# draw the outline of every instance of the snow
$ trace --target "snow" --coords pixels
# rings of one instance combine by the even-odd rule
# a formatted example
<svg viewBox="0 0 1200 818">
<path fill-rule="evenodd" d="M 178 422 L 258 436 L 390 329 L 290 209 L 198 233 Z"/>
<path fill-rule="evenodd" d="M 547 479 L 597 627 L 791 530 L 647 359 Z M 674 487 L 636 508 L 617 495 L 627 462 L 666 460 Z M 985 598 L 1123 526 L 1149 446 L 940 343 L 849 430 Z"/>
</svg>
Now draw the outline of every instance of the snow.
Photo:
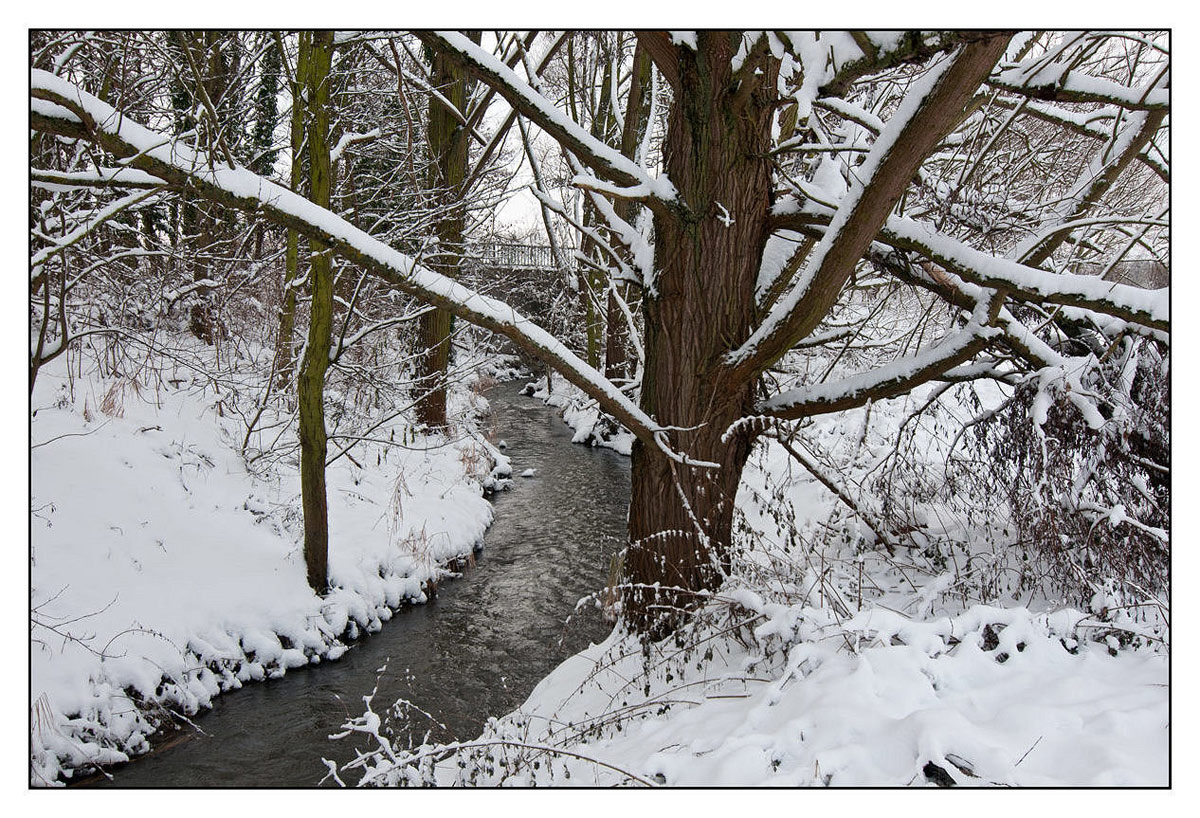
<svg viewBox="0 0 1200 818">
<path fill-rule="evenodd" d="M 466 58 L 482 67 L 490 74 L 499 78 L 504 84 L 502 91 L 518 96 L 562 132 L 568 134 L 577 143 L 585 146 L 590 154 L 609 167 L 637 180 L 640 186 L 644 187 L 646 195 L 652 195 L 664 201 L 673 201 L 678 196 L 675 188 L 665 176 L 651 176 L 638 164 L 592 136 L 565 113 L 532 88 L 506 65 L 490 53 L 477 46 L 461 33 L 452 31 L 437 31 L 437 35 Z"/>
<path fill-rule="evenodd" d="M 552 390 L 547 390 L 546 377 L 525 386 L 525 394 L 541 399 L 548 405 L 560 410 L 565 423 L 575 430 L 572 443 L 609 448 L 627 456 L 631 454 L 634 438 L 633 434 L 600 410 L 598 406 L 576 387 L 557 378 L 554 381 Z"/>
<path fill-rule="evenodd" d="M 681 30 L 677 31 L 669 31 L 668 34 L 672 43 L 678 46 L 683 46 L 689 48 L 694 51 L 698 49 L 697 38 L 697 32 L 693 30 Z"/>
<path fill-rule="evenodd" d="M 299 480 L 294 466 L 253 475 L 239 454 L 241 419 L 216 417 L 220 397 L 192 383 L 137 387 L 96 377 L 68 380 L 64 356 L 42 369 L 32 398 L 31 507 L 31 702 L 38 714 L 33 733 L 31 781 L 42 786 L 74 771 L 91 773 L 93 763 L 113 763 L 146 751 L 153 727 L 147 710 L 134 704 L 131 695 L 188 714 L 208 705 L 221 692 L 310 663 L 339 658 L 351 638 L 378 630 L 399 605 L 424 601 L 423 584 L 443 574 L 443 564 L 479 547 L 493 513 L 481 490 L 501 478 L 508 461 L 481 438 L 429 439 L 411 449 L 390 449 L 380 468 L 361 469 L 344 457 L 328 469 L 331 593 L 322 600 L 308 588 L 300 544 Z"/>
<path fill-rule="evenodd" d="M 783 412 L 800 405 L 829 403 L 911 380 L 919 373 L 948 368 L 944 364 L 969 350 L 975 342 L 1002 334 L 999 329 L 971 322 L 963 329 L 948 335 L 936 344 L 919 352 L 865 372 L 828 382 L 785 391 L 760 403 L 759 410 L 766 413 Z"/>
<path fill-rule="evenodd" d="M 952 62 L 944 59 L 929 69 L 914 85 L 876 140 L 862 165 L 854 173 L 850 189 L 842 199 L 825 234 L 814 249 L 798 279 L 796 286 L 771 311 L 745 342 L 728 356 L 729 363 L 734 364 L 749 359 L 761 343 L 781 327 L 804 300 L 823 265 L 824 259 L 833 247 L 857 205 L 870 186 L 872 178 L 887 156 L 904 128 L 919 109 Z"/>
<path fill-rule="evenodd" d="M 1169 323 L 1170 289 L 1152 290 L 1109 282 L 1095 276 L 1090 276 L 1048 272 L 976 250 L 948 236 L 936 233 L 927 226 L 908 218 L 892 216 L 887 221 L 884 233 L 921 246 L 933 258 L 969 281 L 988 286 L 1007 285 L 1053 303 L 1075 303 L 1132 313 L 1134 318 L 1164 327 Z"/>
<path fill-rule="evenodd" d="M 145 155 L 244 200 L 259 203 L 320 230 L 335 242 L 339 241 L 394 275 L 411 291 L 432 302 L 439 303 L 474 322 L 521 339 L 559 362 L 574 382 L 607 402 L 607 408 L 651 441 L 659 426 L 596 370 L 587 365 L 553 335 L 505 303 L 472 290 L 417 263 L 412 259 L 308 200 L 241 167 L 212 163 L 183 143 L 147 129 L 71 83 L 39 69 L 30 70 L 31 93 L 48 93 L 79 106 L 103 129 Z M 459 49 L 486 64 L 496 63 L 503 72 L 512 72 L 461 35 L 449 31 L 443 35 Z M 675 193 L 665 177 L 642 179 L 658 195 L 672 199 Z M 539 102 L 578 131 L 576 126 L 539 96 Z M 618 153 L 605 148 L 622 162 L 638 168 Z"/>
<path fill-rule="evenodd" d="M 868 614 L 840 624 L 828 621 L 819 609 L 776 605 L 754 629 L 753 648 L 723 642 L 713 659 L 696 665 L 701 651 L 665 651 L 648 675 L 638 649 L 617 636 L 566 661 L 536 688 L 523 707 L 491 728 L 480 740 L 498 736 L 537 746 L 557 737 L 561 746 L 654 783 L 675 786 L 932 786 L 923 769 L 934 762 L 960 785 L 1053 786 L 1164 785 L 1167 781 L 1165 658 L 1155 654 L 1117 659 L 1093 644 L 1074 655 L 1061 645 L 1055 623 L 1024 611 L 973 611 L 955 619 L 926 622 Z M 630 782 L 625 775 L 585 760 L 549 756 L 534 776 L 540 784 L 607 785 Z M 628 712 L 623 729 L 587 733 L 617 701 Z M 1003 623 L 998 645 L 988 648 L 984 627 Z M 503 780 L 499 771 L 486 782 L 520 786 L 519 780 Z M 454 780 L 449 764 L 441 769 L 444 784 Z M 763 645 L 778 644 L 776 657 L 765 656 Z M 579 738 L 563 742 L 564 731 Z M 736 611 L 736 599 L 723 602 Z"/>
<path fill-rule="evenodd" d="M 984 547 L 966 530 L 967 566 L 925 563 L 918 548 L 893 560 L 873 549 L 871 498 L 860 496 L 862 518 L 844 512 L 828 489 L 810 476 L 786 483 L 793 464 L 777 443 L 757 450 L 736 502 L 747 525 L 744 573 L 734 575 L 680 642 L 645 647 L 619 633 L 569 659 L 539 684 L 520 709 L 492 722 L 478 740 L 449 748 L 392 748 L 381 716 L 370 710 L 347 725 L 382 747 L 365 768 L 381 784 L 411 778 L 417 760 L 444 759 L 432 774 L 440 783 L 463 783 L 454 758 L 493 756 L 541 763 L 497 765 L 473 784 L 927 786 L 946 779 L 960 786 L 1161 786 L 1169 782 L 1169 656 L 1163 629 L 1130 619 L 1103 588 L 1082 611 L 1028 602 L 966 599 Z M 132 694 L 191 713 L 225 690 L 341 655 L 355 634 L 377 630 L 400 604 L 423 600 L 422 584 L 478 543 L 492 513 L 480 489 L 503 485 L 513 472 L 510 459 L 481 439 L 431 440 L 372 471 L 340 459 L 330 471 L 332 593 L 322 601 L 307 588 L 298 545 L 298 484 L 287 470 L 251 474 L 237 451 L 236 425 L 218 417 L 220 399 L 194 383 L 141 393 L 100 377 L 71 383 L 64 358 L 45 367 L 32 399 L 31 504 L 32 709 L 35 781 L 143 752 L 151 725 Z M 424 291 L 533 339 L 646 430 L 658 429 L 632 402 L 523 315 L 437 275 L 283 190 L 240 169 L 217 167 L 126 119 L 115 129 L 138 149 L 241 196 L 256 198 L 341 238 Z M 893 217 L 885 229 L 963 271 L 965 293 L 1003 284 L 1045 299 L 1132 311 L 1151 323 L 1168 321 L 1168 296 L 1085 277 L 1052 274 L 980 253 L 915 221 Z M 915 396 L 812 420 L 805 433 L 830 444 L 833 477 L 857 496 L 880 445 Z M 903 108 L 887 122 L 842 100 L 815 100 L 818 87 L 861 51 L 847 34 L 792 32 L 805 80 L 797 101 L 804 116 L 814 104 L 883 131 L 859 175 L 867 181 L 907 114 Z M 761 409 L 834 399 L 909 376 L 1000 330 L 982 327 L 979 314 L 970 324 L 915 355 L 858 375 L 785 391 Z M 1079 359 L 1063 358 L 1002 310 L 997 322 L 1048 362 L 1036 376 L 1033 422 L 1043 424 L 1055 395 L 1066 393 L 1093 426 L 1104 423 L 1080 380 Z M 634 438 L 576 385 L 542 380 L 529 391 L 562 410 L 578 442 L 629 452 Z M 814 270 L 866 185 L 856 178 L 847 192 L 832 161 L 811 182 L 841 203 L 807 270 Z M 1060 72 L 1051 77 L 1000 77 L 1109 97 L 1129 91 Z M 769 241 L 758 281 L 759 296 L 776 280 L 794 244 L 781 234 Z M 108 128 L 112 111 L 61 80 L 34 71 L 32 86 L 70 94 Z M 638 185 L 620 195 L 673 196 L 668 183 L 637 167 Z M 653 285 L 644 232 L 615 224 Z M 771 511 L 801 534 L 799 550 L 783 554 L 778 523 L 754 497 L 771 497 Z M 1118 505 L 1096 510 L 1102 525 L 1138 524 Z M 551 104 L 515 85 L 561 127 L 571 126 Z M 947 441 L 927 432 L 928 465 L 933 470 Z M 899 32 L 868 32 L 878 49 L 899 47 Z M 51 102 L 33 98 L 31 111 L 78 119 Z M 141 171 L 103 169 L 95 174 L 147 181 Z M 791 307 L 783 304 L 753 337 L 764 335 Z M 675 44 L 695 48 L 695 32 L 672 32 Z M 615 191 L 605 182 L 579 175 L 576 184 Z M 1145 113 L 1134 113 L 1121 138 L 1127 139 Z M 843 457 L 855 436 L 863 453 Z M 1145 637 L 1126 645 L 1116 631 Z M 803 277 L 787 305 L 804 296 Z M 867 411 L 883 420 L 868 431 Z"/>
<path fill-rule="evenodd" d="M 142 201 L 156 197 L 156 190 L 134 192 L 110 203 L 91 214 L 89 219 L 68 234 L 56 240 L 54 244 L 34 254 L 30 260 L 31 280 L 40 275 L 42 266 L 49 257 L 76 243 L 96 227 L 122 211 Z"/>
<path fill-rule="evenodd" d="M 991 81 L 1001 87 L 1015 89 L 1027 89 L 1035 95 L 1039 91 L 1060 89 L 1070 95 L 1089 101 L 1101 101 L 1114 103 L 1130 109 L 1142 109 L 1167 108 L 1171 102 L 1168 88 L 1151 85 L 1141 88 L 1132 88 L 1109 79 L 1067 70 L 1066 64 L 1038 57 L 1007 68 L 998 73 Z"/>
<path fill-rule="evenodd" d="M 1169 782 L 1170 660 L 1162 627 L 1133 621 L 1110 594 L 1097 593 L 1087 610 L 1026 603 L 964 601 L 989 557 L 976 543 L 967 564 L 935 568 L 915 552 L 895 558 L 854 545 L 858 532 L 847 522 L 845 546 L 818 545 L 819 532 L 832 518 L 834 496 L 813 479 L 788 480 L 789 457 L 773 442 L 752 457 L 736 502 L 751 533 L 744 564 L 681 637 L 646 647 L 619 631 L 567 660 L 538 684 L 521 707 L 489 724 L 478 738 L 457 744 L 409 747 L 391 740 L 404 724 L 387 724 L 372 708 L 345 723 L 346 735 L 369 739 L 374 750 L 339 773 L 347 784 L 511 786 L 688 786 L 964 787 L 1164 786 Z M 866 409 L 813 419 L 810 433 L 843 465 L 863 469 L 890 443 L 906 407 L 925 397 L 876 402 L 868 412 L 878 427 L 868 429 Z M 915 441 L 931 467 L 942 459 L 946 441 L 930 431 L 927 447 Z M 800 531 L 799 551 L 785 552 L 784 526 Z M 1117 632 L 1145 637 L 1122 645 Z"/>
</svg>

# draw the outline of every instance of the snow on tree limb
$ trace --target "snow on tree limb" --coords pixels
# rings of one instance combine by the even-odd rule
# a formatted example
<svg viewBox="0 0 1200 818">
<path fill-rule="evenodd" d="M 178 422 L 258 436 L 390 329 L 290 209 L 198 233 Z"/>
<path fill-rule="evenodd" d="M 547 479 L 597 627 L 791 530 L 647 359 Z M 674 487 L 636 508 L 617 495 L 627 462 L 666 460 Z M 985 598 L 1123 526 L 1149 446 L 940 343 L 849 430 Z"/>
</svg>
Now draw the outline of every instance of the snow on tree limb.
<svg viewBox="0 0 1200 818">
<path fill-rule="evenodd" d="M 165 189 L 165 184 L 161 179 L 132 168 L 110 168 L 100 167 L 92 170 L 67 172 L 40 168 L 30 168 L 31 183 L 35 186 L 50 189 L 74 187 L 90 187 L 95 188 L 118 187 L 130 189 L 138 188 Z"/>
<path fill-rule="evenodd" d="M 979 304 L 972 318 L 965 327 L 950 334 L 936 345 L 873 370 L 833 382 L 806 386 L 784 392 L 760 403 L 758 409 L 759 413 L 785 419 L 792 419 L 841 411 L 863 405 L 869 401 L 896 397 L 962 364 L 980 352 L 1002 333 L 1001 329 L 987 325 L 999 308 L 1003 294 L 993 291 L 985 294 L 987 301 Z"/>
<path fill-rule="evenodd" d="M 1051 63 L 1040 71 L 1029 73 L 1029 69 L 1045 62 L 1041 58 L 1006 68 L 987 80 L 992 87 L 1038 99 L 1079 103 L 1103 103 L 1114 104 L 1126 109 L 1142 111 L 1165 111 L 1169 109 L 1170 92 L 1165 88 L 1132 88 L 1111 80 L 1082 73 L 1062 70 L 1065 66 Z"/>
<path fill-rule="evenodd" d="M 418 32 L 419 37 L 428 44 L 446 51 L 469 68 L 476 76 L 503 96 L 512 105 L 577 156 L 585 164 L 602 177 L 623 187 L 636 188 L 644 186 L 646 195 L 659 201 L 670 202 L 677 198 L 675 189 L 665 177 L 651 177 L 636 163 L 594 137 L 567 116 L 502 62 L 456 31 Z"/>
<path fill-rule="evenodd" d="M 35 68 L 30 77 L 31 97 L 50 101 L 57 110 L 31 115 L 33 128 L 54 134 L 93 141 L 131 166 L 174 185 L 187 185 L 200 196 L 216 203 L 256 213 L 330 247 L 351 262 L 374 273 L 397 288 L 446 309 L 462 319 L 501 334 L 551 366 L 594 399 L 648 445 L 658 447 L 661 428 L 617 388 L 545 330 L 503 302 L 481 294 L 432 271 L 312 202 L 246 169 L 218 162 L 182 143 L 148 129 L 65 80 Z"/>
<path fill-rule="evenodd" d="M 154 188 L 129 194 L 108 204 L 89 216 L 87 220 L 70 233 L 54 241 L 52 245 L 39 251 L 32 256 L 30 262 L 30 280 L 37 279 L 45 262 L 51 257 L 74 245 L 110 219 L 127 209 L 155 196 L 157 192 Z"/>
<path fill-rule="evenodd" d="M 1004 288 L 1009 299 L 1037 304 L 1055 304 L 1082 309 L 1095 318 L 1105 315 L 1158 334 L 1170 331 L 1169 289 L 1150 290 L 1109 281 L 1099 276 L 1054 273 L 979 251 L 954 238 L 936 232 L 921 222 L 893 215 L 876 238 L 876 248 L 867 253 L 867 257 L 904 281 L 932 291 L 949 303 L 969 309 L 964 300 L 977 298 L 977 287 Z M 891 263 L 882 247 L 890 247 L 920 256 L 962 280 L 957 281 L 943 276 L 940 280 L 914 278 L 911 273 Z M 823 234 L 814 216 L 807 214 L 786 214 L 773 219 L 776 230 L 794 229 L 807 235 L 819 237 Z"/>
<path fill-rule="evenodd" d="M 1002 287 L 1021 300 L 1061 304 L 1080 307 L 1154 329 L 1166 331 L 1170 328 L 1169 289 L 1147 290 L 1132 286 L 1113 283 L 1094 276 L 1053 273 L 976 250 L 948 236 L 937 234 L 915 221 L 899 217 L 891 217 L 881 234 L 881 238 L 897 247 L 916 252 L 968 282 L 982 286 Z"/>
<path fill-rule="evenodd" d="M 781 300 L 745 343 L 729 355 L 729 362 L 740 377 L 749 377 L 782 356 L 795 343 L 813 331 L 833 305 L 847 280 L 922 162 L 957 121 L 960 112 L 1003 53 L 1009 36 L 995 36 L 969 43 L 927 73 L 908 96 L 875 143 L 854 184 L 841 202 L 828 231 L 814 250 L 800 281 L 787 298 Z"/>
</svg>

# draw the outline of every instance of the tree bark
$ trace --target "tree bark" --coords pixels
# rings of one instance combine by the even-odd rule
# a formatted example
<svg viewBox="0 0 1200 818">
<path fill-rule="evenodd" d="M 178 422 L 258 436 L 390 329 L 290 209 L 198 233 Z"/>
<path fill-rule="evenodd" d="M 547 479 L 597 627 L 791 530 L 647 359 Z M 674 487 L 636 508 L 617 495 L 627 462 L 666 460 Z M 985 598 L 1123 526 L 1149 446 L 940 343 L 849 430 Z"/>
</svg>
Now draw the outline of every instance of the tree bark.
<svg viewBox="0 0 1200 818">
<path fill-rule="evenodd" d="M 767 218 L 771 195 L 771 172 L 768 157 L 778 62 L 761 58 L 753 92 L 736 94 L 730 63 L 741 36 L 735 32 L 700 32 L 697 50 L 681 49 L 678 64 L 680 89 L 670 110 L 664 152 L 665 168 L 686 206 L 673 219 L 656 218 L 655 286 L 642 295 L 646 332 L 641 408 L 662 424 L 682 428 L 671 436 L 675 448 L 693 459 L 715 463 L 715 468 L 681 464 L 640 441 L 633 447 L 629 542 L 625 560 L 623 614 L 636 631 L 660 637 L 675 627 L 682 610 L 695 608 L 697 595 L 717 588 L 727 567 L 736 491 L 755 436 L 743 428 L 724 435 L 738 419 L 753 412 L 753 381 L 728 383 L 721 357 L 748 336 L 754 314 L 754 286 L 768 233 Z"/>
<path fill-rule="evenodd" d="M 332 323 L 333 295 L 330 250 L 322 243 L 313 239 L 311 243 L 310 285 L 312 294 L 307 345 L 298 380 L 299 427 L 302 497 L 304 516 L 304 552 L 308 583 L 321 595 L 328 589 L 328 518 L 325 473 L 327 446 L 323 401 L 324 378 L 329 365 Z M 331 188 L 329 133 L 329 82 L 333 45 L 333 31 L 318 31 L 312 33 L 310 58 L 306 76 L 311 200 L 320 207 L 329 209 Z"/>
<path fill-rule="evenodd" d="M 299 233 L 293 229 L 288 229 L 286 235 L 285 266 L 281 289 L 281 302 L 276 340 L 274 367 L 277 388 L 286 389 L 292 381 L 294 366 L 293 340 L 295 327 L 296 297 L 295 282 L 299 273 Z M 303 86 L 306 81 L 310 44 L 309 34 L 302 31 L 299 41 L 295 74 L 290 81 L 292 108 L 290 124 L 290 141 L 291 161 L 289 182 L 292 192 L 302 193 L 303 173 L 302 153 L 304 138 L 304 99 Z M 282 52 L 282 41 L 276 47 Z"/>
<path fill-rule="evenodd" d="M 221 41 L 228 36 L 224 31 L 208 30 L 201 32 L 175 32 L 190 56 L 190 63 L 199 75 L 195 76 L 197 93 L 213 114 L 224 114 L 229 103 L 225 98 L 230 79 L 225 57 L 220 49 Z M 206 207 L 196 208 L 195 215 L 198 220 L 198 245 L 190 255 L 193 282 L 200 282 L 212 277 L 211 261 L 205 262 L 197 258 L 199 252 L 214 253 L 214 244 L 222 232 L 216 215 Z M 207 287 L 200 287 L 194 294 L 189 316 L 189 328 L 194 335 L 208 345 L 215 343 L 219 331 L 217 314 L 211 293 Z M 208 134 L 213 143 L 209 148 L 215 152 L 218 124 L 212 121 L 208 126 Z"/>
<path fill-rule="evenodd" d="M 430 183 L 442 212 L 436 227 L 438 246 L 436 255 L 429 260 L 430 268 L 450 278 L 457 278 L 462 256 L 465 226 L 464 181 L 468 168 L 469 132 L 441 101 L 431 96 L 429 103 L 428 143 L 432 158 Z M 436 308 L 423 314 L 420 319 L 418 342 L 422 350 L 418 363 L 418 388 L 421 393 L 417 406 L 417 419 L 431 429 L 447 426 L 447 377 L 450 358 L 453 315 L 445 309 Z M 462 113 L 466 107 L 466 102 L 474 83 L 466 69 L 438 50 L 432 54 L 431 83 Z M 481 32 L 475 31 L 467 34 L 477 44 L 481 38 Z"/>
</svg>

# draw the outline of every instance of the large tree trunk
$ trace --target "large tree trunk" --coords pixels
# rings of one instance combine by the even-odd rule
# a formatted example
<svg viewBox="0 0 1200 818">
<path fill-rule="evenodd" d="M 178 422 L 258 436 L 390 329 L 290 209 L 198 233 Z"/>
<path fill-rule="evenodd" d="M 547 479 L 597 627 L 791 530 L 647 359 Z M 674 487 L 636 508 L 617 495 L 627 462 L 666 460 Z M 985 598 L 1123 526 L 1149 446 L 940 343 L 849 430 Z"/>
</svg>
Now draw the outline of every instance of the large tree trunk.
<svg viewBox="0 0 1200 818">
<path fill-rule="evenodd" d="M 724 437 L 736 420 L 753 412 L 753 382 L 729 382 L 722 356 L 748 337 L 754 310 L 754 289 L 766 236 L 771 176 L 767 152 L 771 142 L 771 108 L 777 62 L 764 59 L 758 89 L 738 96 L 729 64 L 739 38 L 727 32 L 702 32 L 697 50 L 680 49 L 680 89 L 670 112 L 664 153 L 666 170 L 687 207 L 687 212 L 656 218 L 655 281 L 643 297 L 646 332 L 642 408 L 662 424 L 682 429 L 671 434 L 673 447 L 691 459 L 716 463 L 716 468 L 685 465 L 640 442 L 634 444 L 628 550 L 625 559 L 623 610 L 627 623 L 640 632 L 659 637 L 677 625 L 680 611 L 695 607 L 697 593 L 717 588 L 727 564 L 737 486 L 753 443 L 753 432 L 740 428 Z"/>
<path fill-rule="evenodd" d="M 441 214 L 436 227 L 438 242 L 437 254 L 429 260 L 430 269 L 452 278 L 457 277 L 462 257 L 465 226 L 464 183 L 468 161 L 469 133 L 440 100 L 430 97 L 428 139 L 432 157 L 430 185 L 436 192 Z M 453 322 L 450 312 L 438 307 L 421 315 L 418 342 L 422 350 L 418 365 L 418 388 L 422 393 L 417 405 L 417 419 L 432 429 L 446 426 L 447 379 Z M 465 68 L 442 53 L 433 53 L 432 58 L 432 83 L 460 112 L 464 111 L 473 81 Z M 481 38 L 481 31 L 467 33 L 477 44 Z"/>
<path fill-rule="evenodd" d="M 323 387 L 330 356 L 333 300 L 331 260 L 329 249 L 319 242 L 312 240 L 310 269 L 311 301 L 308 341 L 298 379 L 299 425 L 302 497 L 304 516 L 304 553 L 309 585 L 320 594 L 328 588 L 328 518 L 325 473 L 327 446 L 323 401 Z M 310 162 L 311 200 L 320 207 L 328 209 L 330 205 L 331 181 L 329 134 L 329 79 L 333 46 L 333 31 L 313 32 L 307 79 L 308 143 Z"/>
</svg>

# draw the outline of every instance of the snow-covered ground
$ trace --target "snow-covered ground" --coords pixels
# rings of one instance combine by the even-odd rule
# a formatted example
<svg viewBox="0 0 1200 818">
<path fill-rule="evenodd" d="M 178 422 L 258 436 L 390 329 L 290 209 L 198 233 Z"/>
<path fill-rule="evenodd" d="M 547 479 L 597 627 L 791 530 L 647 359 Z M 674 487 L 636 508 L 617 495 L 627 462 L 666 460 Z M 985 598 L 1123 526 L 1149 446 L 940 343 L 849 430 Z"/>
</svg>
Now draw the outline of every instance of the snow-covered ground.
<svg viewBox="0 0 1200 818">
<path fill-rule="evenodd" d="M 542 682 L 519 711 L 504 718 L 468 747 L 490 772 L 471 779 L 450 762 L 439 770 L 439 782 L 513 786 L 647 784 L 686 786 L 926 786 L 936 784 L 1030 786 L 1162 786 L 1168 782 L 1166 659 L 1149 651 L 1114 657 L 1092 643 L 1072 654 L 1061 642 L 1074 640 L 1075 611 L 1048 618 L 1017 610 L 975 608 L 958 617 L 915 622 L 874 607 L 842 623 L 820 607 L 763 604 L 747 592 L 718 599 L 710 626 L 690 635 L 684 647 L 656 647 L 648 661 L 634 641 L 615 637 L 570 659 Z M 381 782 L 398 783 L 397 765 L 384 761 Z M 740 639 L 721 633 L 741 621 Z"/>
<path fill-rule="evenodd" d="M 996 596 L 1005 568 L 1002 552 L 979 534 L 961 563 L 938 561 L 909 548 L 892 555 L 875 546 L 874 532 L 773 442 L 760 448 L 747 469 L 740 497 L 743 549 L 735 575 L 680 638 L 647 648 L 620 633 L 568 660 L 538 685 L 522 708 L 492 722 L 479 739 L 457 746 L 391 747 L 386 702 L 374 702 L 348 729 L 377 735 L 382 750 L 358 768 L 339 771 L 345 783 L 514 785 L 1057 786 L 1165 785 L 1169 768 L 1169 633 L 1163 617 L 1110 610 L 1102 592 L 1080 611 L 1037 596 Z M 70 379 L 61 366 L 42 372 L 33 398 L 31 498 L 32 781 L 40 784 L 145 752 L 158 713 L 192 714 L 223 690 L 341 655 L 347 639 L 378 629 L 398 605 L 423 600 L 423 584 L 479 542 L 492 515 L 481 489 L 512 473 L 504 455 L 467 425 L 452 439 L 413 437 L 402 418 L 371 433 L 402 446 L 363 444 L 329 468 L 332 593 L 322 601 L 306 585 L 300 545 L 299 484 L 293 467 L 248 467 L 240 451 L 245 426 L 219 394 L 184 376 L 149 387 L 92 377 Z M 825 454 L 829 477 L 853 488 L 893 436 L 902 401 L 822 419 L 805 432 Z M 580 442 L 628 451 L 632 440 L 572 387 L 557 379 L 549 395 L 541 382 L 529 390 L 561 409 Z M 971 536 L 948 508 L 927 530 L 951 539 Z M 462 388 L 453 395 L 456 418 L 482 411 L 483 399 Z M 936 462 L 937 434 L 916 439 Z M 856 497 L 864 514 L 879 513 L 867 491 Z"/>
<path fill-rule="evenodd" d="M 406 446 L 362 444 L 345 456 L 328 471 L 331 593 L 322 600 L 306 585 L 297 469 L 293 466 L 250 469 L 239 451 L 246 428 L 224 397 L 185 374 L 151 387 L 86 375 L 70 379 L 62 359 L 38 375 L 31 425 L 31 781 L 39 786 L 144 752 L 162 707 L 182 715 L 194 713 L 222 691 L 342 655 L 347 640 L 378 629 L 403 603 L 424 601 L 423 585 L 444 573 L 443 565 L 479 546 L 493 513 L 483 494 L 509 462 L 469 425 L 487 402 L 463 387 L 452 393 L 452 410 L 463 422 L 455 438 L 410 436 Z M 372 432 L 380 440 L 410 434 L 401 418 Z"/>
<path fill-rule="evenodd" d="M 345 783 L 388 785 L 424 783 L 523 786 L 667 785 L 686 786 L 1165 786 L 1170 778 L 1169 634 L 1164 613 L 1111 610 L 1102 592 L 1082 611 L 1030 595 L 981 601 L 983 589 L 1000 587 L 988 568 L 1003 568 L 991 543 L 975 543 L 969 560 L 941 565 L 916 552 L 861 547 L 871 536 L 852 515 L 838 514 L 835 497 L 794 463 L 776 442 L 761 448 L 748 467 L 737 506 L 746 512 L 740 568 L 692 625 L 674 639 L 648 647 L 619 633 L 566 661 L 540 683 L 520 709 L 492 722 L 478 739 L 455 745 L 391 746 L 387 702 L 367 702 L 367 713 L 347 724 L 347 731 L 373 736 L 381 751 L 340 773 Z M 869 450 L 892 435 L 902 402 L 875 405 L 871 431 L 862 411 L 824 418 L 809 432 L 852 467 L 846 448 Z M 564 389 L 555 400 L 586 442 L 596 423 L 584 404 Z M 951 520 L 944 520 L 945 534 L 963 536 Z M 919 441 L 936 461 L 936 440 Z"/>
</svg>

